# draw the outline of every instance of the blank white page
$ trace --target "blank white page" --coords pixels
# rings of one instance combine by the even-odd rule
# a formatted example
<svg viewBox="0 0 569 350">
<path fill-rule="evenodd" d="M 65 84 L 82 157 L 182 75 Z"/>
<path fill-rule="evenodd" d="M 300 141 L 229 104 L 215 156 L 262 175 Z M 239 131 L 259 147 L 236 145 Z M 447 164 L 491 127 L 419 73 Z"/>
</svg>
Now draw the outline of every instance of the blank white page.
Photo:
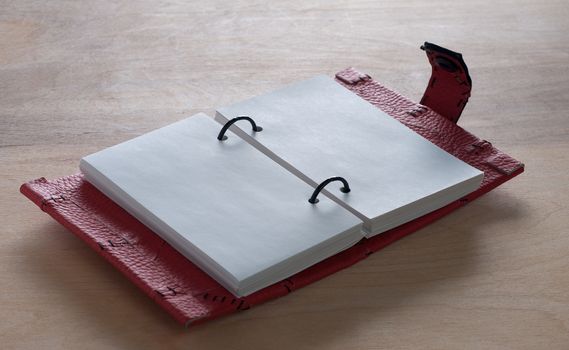
<svg viewBox="0 0 569 350">
<path fill-rule="evenodd" d="M 323 195 L 317 205 L 307 203 L 313 189 L 230 131 L 226 141 L 220 142 L 215 138 L 222 126 L 204 114 L 199 114 L 88 156 L 82 159 L 81 168 L 89 181 L 165 239 L 181 252 L 229 288 L 250 277 L 361 224 L 359 219 Z M 308 267 L 322 259 L 317 255 L 305 257 Z M 224 275 L 231 276 L 231 281 L 224 281 Z M 277 277 L 272 283 L 289 276 Z M 242 291 L 232 289 L 237 295 Z"/>
<path fill-rule="evenodd" d="M 482 179 L 483 173 L 449 154 L 328 77 L 318 76 L 311 79 L 296 83 L 270 93 L 262 95 L 219 109 L 215 119 L 222 122 L 240 115 L 250 115 L 264 130 L 253 134 L 248 125 L 235 125 L 231 128 L 245 138 L 249 135 L 249 142 L 298 171 L 300 177 L 313 185 L 333 176 L 342 176 L 349 182 L 352 192 L 345 194 L 339 191 L 339 185 L 331 185 L 328 191 L 364 218 L 374 218 L 461 183 L 473 179 L 470 191 L 476 188 Z"/>
</svg>

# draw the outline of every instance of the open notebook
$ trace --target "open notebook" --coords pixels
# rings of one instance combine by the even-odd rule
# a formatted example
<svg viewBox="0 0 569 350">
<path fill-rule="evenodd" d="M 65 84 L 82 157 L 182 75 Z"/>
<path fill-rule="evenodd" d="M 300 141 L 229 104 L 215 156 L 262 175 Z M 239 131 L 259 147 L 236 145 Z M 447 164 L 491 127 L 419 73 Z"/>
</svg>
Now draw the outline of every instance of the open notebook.
<svg viewBox="0 0 569 350">
<path fill-rule="evenodd" d="M 477 189 L 484 174 L 442 150 L 327 77 L 320 76 L 218 110 L 215 119 L 199 114 L 83 158 L 80 167 L 88 181 L 145 224 L 235 295 L 244 296 L 284 279 L 353 245 L 363 238 L 373 236 L 437 209 Z M 228 120 L 241 115 L 250 115 L 264 130 L 254 133 L 246 123 L 229 127 L 226 140 L 217 140 L 218 132 Z M 335 181 L 322 190 L 315 205 L 308 201 L 317 185 L 334 176 L 340 176 L 349 182 L 350 193 L 341 192 Z"/>
</svg>

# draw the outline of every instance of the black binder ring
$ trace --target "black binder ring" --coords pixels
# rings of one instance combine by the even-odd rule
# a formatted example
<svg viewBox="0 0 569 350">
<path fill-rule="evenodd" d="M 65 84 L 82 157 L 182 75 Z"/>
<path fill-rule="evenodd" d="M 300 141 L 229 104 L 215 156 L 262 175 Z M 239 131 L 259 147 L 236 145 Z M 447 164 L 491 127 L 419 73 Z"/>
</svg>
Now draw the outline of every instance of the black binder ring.
<svg viewBox="0 0 569 350">
<path fill-rule="evenodd" d="M 248 116 L 239 116 L 228 121 L 222 128 L 217 137 L 218 140 L 223 141 L 227 139 L 227 136 L 225 136 L 226 131 L 228 130 L 230 126 L 234 124 L 236 122 L 242 120 L 246 120 L 250 122 L 252 126 L 252 130 L 255 132 L 259 132 L 263 130 L 262 127 L 258 126 L 257 125 L 253 119 Z"/>
<path fill-rule="evenodd" d="M 341 181 L 343 185 L 340 189 L 341 192 L 345 193 L 349 193 L 351 190 L 347 181 L 342 177 L 332 177 L 327 179 L 318 185 L 312 195 L 308 201 L 309 203 L 314 204 L 318 203 L 320 201 L 316 198 L 321 191 L 326 186 L 330 183 L 336 181 Z"/>
</svg>

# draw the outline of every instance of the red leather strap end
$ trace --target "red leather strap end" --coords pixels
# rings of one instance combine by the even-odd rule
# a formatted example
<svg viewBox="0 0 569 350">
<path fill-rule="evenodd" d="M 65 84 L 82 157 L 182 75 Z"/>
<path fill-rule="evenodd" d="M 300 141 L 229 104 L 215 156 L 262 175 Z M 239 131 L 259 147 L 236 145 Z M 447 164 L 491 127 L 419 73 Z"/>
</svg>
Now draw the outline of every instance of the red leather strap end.
<svg viewBox="0 0 569 350">
<path fill-rule="evenodd" d="M 423 105 L 427 106 L 449 120 L 455 123 L 459 120 L 463 110 L 467 103 L 470 96 L 472 85 L 472 81 L 469 75 L 468 69 L 463 59 L 461 54 L 444 48 L 431 43 L 426 42 L 421 48 L 426 52 L 429 62 L 432 67 L 432 73 L 428 85 L 420 102 Z"/>
</svg>

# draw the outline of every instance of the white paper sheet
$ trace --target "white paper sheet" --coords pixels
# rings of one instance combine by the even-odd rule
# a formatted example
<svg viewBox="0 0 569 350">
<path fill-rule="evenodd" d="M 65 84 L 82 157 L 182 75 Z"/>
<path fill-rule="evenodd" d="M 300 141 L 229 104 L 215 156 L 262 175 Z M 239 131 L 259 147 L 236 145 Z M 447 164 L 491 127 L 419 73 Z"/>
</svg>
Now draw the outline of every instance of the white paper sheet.
<svg viewBox="0 0 569 350">
<path fill-rule="evenodd" d="M 483 173 L 444 151 L 326 76 L 320 76 L 294 84 L 271 93 L 259 96 L 219 109 L 215 118 L 222 123 L 239 115 L 249 115 L 263 128 L 262 132 L 252 133 L 246 124 L 233 125 L 232 129 L 274 159 L 313 186 L 332 176 L 343 176 L 349 183 L 353 191 L 346 194 L 339 191 L 340 185 L 331 185 L 328 193 L 367 223 L 368 227 L 375 226 L 384 231 L 438 208 L 476 189 L 482 180 Z M 389 225 L 370 221 L 385 216 Z M 410 211 L 404 208 L 424 199 L 422 203 Z"/>
<path fill-rule="evenodd" d="M 81 168 L 90 182 L 165 239 L 181 252 L 237 295 L 244 295 L 285 278 L 355 243 L 362 237 L 360 231 L 361 220 L 322 195 L 317 206 L 307 202 L 313 189 L 230 131 L 228 140 L 221 142 L 215 138 L 222 126 L 206 115 L 200 114 L 88 156 L 82 159 Z"/>
</svg>

